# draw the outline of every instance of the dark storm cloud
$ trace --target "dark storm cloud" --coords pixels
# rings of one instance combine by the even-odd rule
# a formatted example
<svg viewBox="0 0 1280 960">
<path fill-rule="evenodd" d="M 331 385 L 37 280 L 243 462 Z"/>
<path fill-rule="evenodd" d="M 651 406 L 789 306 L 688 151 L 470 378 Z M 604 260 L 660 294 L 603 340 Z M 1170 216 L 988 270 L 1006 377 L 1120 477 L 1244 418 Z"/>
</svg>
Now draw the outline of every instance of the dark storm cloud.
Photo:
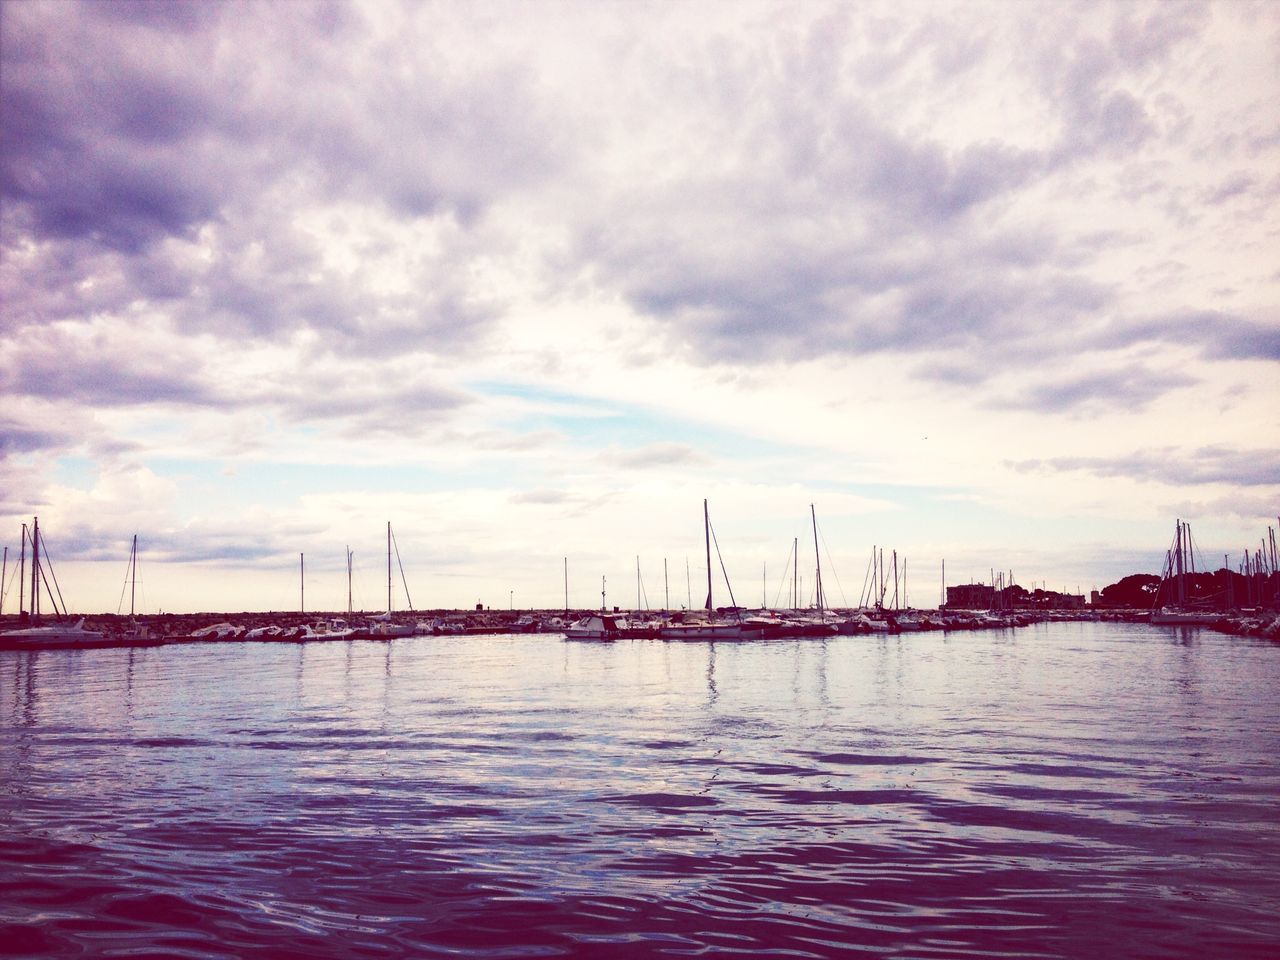
<svg viewBox="0 0 1280 960">
<path fill-rule="evenodd" d="M 1207 446 L 1191 451 L 1168 448 L 1144 450 L 1123 457 L 1067 457 L 1005 462 L 1008 467 L 1021 471 L 1087 472 L 1103 478 L 1124 478 L 1173 484 L 1209 484 L 1220 483 L 1244 486 L 1280 485 L 1280 450 L 1242 450 L 1216 446 Z"/>
</svg>

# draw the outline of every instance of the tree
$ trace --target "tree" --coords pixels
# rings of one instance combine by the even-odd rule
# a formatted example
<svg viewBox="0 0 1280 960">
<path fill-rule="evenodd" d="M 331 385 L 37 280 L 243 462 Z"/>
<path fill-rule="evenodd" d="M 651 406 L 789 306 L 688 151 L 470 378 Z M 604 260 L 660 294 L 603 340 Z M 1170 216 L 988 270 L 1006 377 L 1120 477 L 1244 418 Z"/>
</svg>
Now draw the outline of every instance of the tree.
<svg viewBox="0 0 1280 960">
<path fill-rule="evenodd" d="M 1160 577 L 1148 574 L 1134 574 L 1125 577 L 1119 581 L 1104 588 L 1100 593 L 1100 598 L 1104 606 L 1118 607 L 1151 608 L 1160 584 Z"/>
</svg>

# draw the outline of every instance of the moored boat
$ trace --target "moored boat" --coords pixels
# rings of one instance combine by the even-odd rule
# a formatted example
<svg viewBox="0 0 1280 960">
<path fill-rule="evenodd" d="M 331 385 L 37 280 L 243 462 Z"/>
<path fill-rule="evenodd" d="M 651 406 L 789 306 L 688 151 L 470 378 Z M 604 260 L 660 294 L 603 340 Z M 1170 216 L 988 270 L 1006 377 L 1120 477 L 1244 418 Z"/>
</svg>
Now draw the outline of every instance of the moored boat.
<svg viewBox="0 0 1280 960">
<path fill-rule="evenodd" d="M 57 623 L 25 627 L 0 633 L 0 647 L 7 648 L 75 647 L 84 647 L 106 645 L 118 642 L 101 631 L 88 629 L 84 625 L 86 621 L 82 618 L 73 624 Z"/>
<path fill-rule="evenodd" d="M 600 614 L 586 616 L 564 627 L 565 640 L 579 640 L 603 642 L 612 642 L 622 637 L 626 626 L 623 620 L 607 615 Z"/>
</svg>

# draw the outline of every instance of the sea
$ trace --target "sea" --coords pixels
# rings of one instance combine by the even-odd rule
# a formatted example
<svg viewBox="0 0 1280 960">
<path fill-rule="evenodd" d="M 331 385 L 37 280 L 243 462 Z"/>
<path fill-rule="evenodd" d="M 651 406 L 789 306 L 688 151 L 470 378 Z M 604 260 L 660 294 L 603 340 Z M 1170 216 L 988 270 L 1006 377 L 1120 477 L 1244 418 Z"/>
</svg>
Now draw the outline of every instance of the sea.
<svg viewBox="0 0 1280 960">
<path fill-rule="evenodd" d="M 1280 645 L 1189 628 L 1069 621 L 998 630 L 730 643 L 635 641 L 590 644 L 537 634 L 292 644 L 237 643 L 78 651 L 0 652 L 0 955 L 28 957 L 233 958 L 548 957 L 1277 958 L 1280 950 Z"/>
</svg>

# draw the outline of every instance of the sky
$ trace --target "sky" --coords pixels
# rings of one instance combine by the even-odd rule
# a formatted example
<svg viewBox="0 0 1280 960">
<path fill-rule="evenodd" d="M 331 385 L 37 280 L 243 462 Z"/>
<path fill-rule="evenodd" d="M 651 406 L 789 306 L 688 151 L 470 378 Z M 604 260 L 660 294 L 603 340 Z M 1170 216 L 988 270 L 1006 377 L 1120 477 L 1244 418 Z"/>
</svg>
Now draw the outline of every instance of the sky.
<svg viewBox="0 0 1280 960">
<path fill-rule="evenodd" d="M 37 516 L 67 606 L 81 612 L 127 612 L 130 542 L 137 535 L 139 611 L 345 610 L 349 548 L 356 608 L 387 607 L 387 523 L 396 537 L 395 609 L 561 607 L 615 606 L 700 606 L 705 599 L 704 498 L 716 538 L 715 603 L 811 603 L 819 558 L 828 603 L 857 604 L 874 547 L 899 558 L 909 603 L 936 606 L 944 583 L 989 582 L 995 570 L 1028 587 L 1087 592 L 1134 572 L 1159 573 L 1178 518 L 1191 524 L 1201 564 L 1236 566 L 1280 515 L 1280 4 L 1264 3 L 378 2 L 50 3 L 0 3 L 0 537 L 13 568 L 24 523 Z"/>
</svg>

